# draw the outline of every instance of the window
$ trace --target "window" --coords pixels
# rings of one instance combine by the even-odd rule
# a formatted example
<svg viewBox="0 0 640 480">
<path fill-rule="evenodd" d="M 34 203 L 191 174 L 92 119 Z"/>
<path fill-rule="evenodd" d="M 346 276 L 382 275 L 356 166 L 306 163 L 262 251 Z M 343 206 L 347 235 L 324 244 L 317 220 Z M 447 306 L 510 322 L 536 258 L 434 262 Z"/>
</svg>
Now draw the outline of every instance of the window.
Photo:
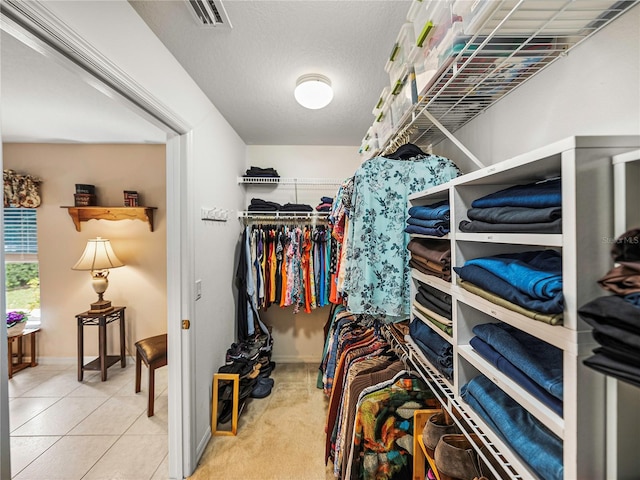
<svg viewBox="0 0 640 480">
<path fill-rule="evenodd" d="M 40 299 L 36 209 L 8 207 L 4 209 L 4 242 L 6 269 L 6 298 L 7 310 L 22 310 L 30 312 L 30 321 L 39 321 L 40 313 Z"/>
</svg>

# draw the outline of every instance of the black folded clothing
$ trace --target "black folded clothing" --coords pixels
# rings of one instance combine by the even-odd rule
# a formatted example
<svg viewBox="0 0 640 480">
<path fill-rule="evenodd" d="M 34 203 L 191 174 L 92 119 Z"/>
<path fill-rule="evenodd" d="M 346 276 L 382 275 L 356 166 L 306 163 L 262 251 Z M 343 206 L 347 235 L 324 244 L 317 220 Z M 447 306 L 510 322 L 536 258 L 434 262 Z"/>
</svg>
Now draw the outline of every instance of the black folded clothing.
<svg viewBox="0 0 640 480">
<path fill-rule="evenodd" d="M 281 205 L 275 202 L 266 201 L 261 199 L 256 198 L 252 198 L 251 203 L 248 208 L 249 211 L 279 211 L 282 207 Z"/>
<path fill-rule="evenodd" d="M 272 177 L 279 178 L 278 172 L 273 168 L 263 168 L 252 166 L 246 170 L 244 177 Z"/>
<path fill-rule="evenodd" d="M 313 212 L 313 207 L 307 204 L 301 204 L 287 203 L 282 206 L 280 210 L 282 211 L 297 212 Z"/>
</svg>

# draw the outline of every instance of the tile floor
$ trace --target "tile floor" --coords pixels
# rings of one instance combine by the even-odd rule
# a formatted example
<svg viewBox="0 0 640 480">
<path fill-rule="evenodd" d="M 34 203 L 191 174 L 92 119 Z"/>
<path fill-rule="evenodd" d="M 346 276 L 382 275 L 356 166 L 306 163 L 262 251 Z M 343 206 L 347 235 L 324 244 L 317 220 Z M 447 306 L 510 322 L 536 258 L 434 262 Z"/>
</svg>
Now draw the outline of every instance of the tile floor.
<svg viewBox="0 0 640 480">
<path fill-rule="evenodd" d="M 146 480 L 166 479 L 168 475 L 167 406 L 167 368 L 156 370 L 156 388 L 155 415 L 147 418 L 146 371 L 143 367 L 142 392 L 134 394 L 135 366 L 130 364 L 122 370 L 117 364 L 108 369 L 108 380 L 101 383 L 99 372 L 85 372 L 83 383 L 77 382 L 77 365 L 40 365 L 34 368 L 28 368 L 17 373 L 9 380 L 12 480 L 96 480 L 101 479 Z"/>
</svg>

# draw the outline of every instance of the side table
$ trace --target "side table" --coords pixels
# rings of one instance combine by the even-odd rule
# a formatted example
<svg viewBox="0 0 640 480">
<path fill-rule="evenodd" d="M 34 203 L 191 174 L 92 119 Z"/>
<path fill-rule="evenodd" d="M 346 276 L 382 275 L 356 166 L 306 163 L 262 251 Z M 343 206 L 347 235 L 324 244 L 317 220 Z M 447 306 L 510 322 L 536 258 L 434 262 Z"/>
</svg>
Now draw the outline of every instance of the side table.
<svg viewBox="0 0 640 480">
<path fill-rule="evenodd" d="M 126 366 L 125 349 L 125 307 L 119 306 L 108 312 L 95 314 L 88 311 L 76 315 L 78 332 L 78 381 L 83 381 L 83 374 L 84 370 L 101 371 L 101 381 L 107 381 L 107 369 L 116 363 L 120 360 L 122 369 Z M 97 358 L 87 364 L 83 364 L 84 360 L 84 334 L 83 330 L 85 326 L 98 326 L 99 330 L 99 353 Z M 107 325 L 118 320 L 120 324 L 120 355 L 107 355 Z"/>
<path fill-rule="evenodd" d="M 40 328 L 24 329 L 20 334 L 8 337 L 8 378 L 12 378 L 13 374 L 27 367 L 34 367 L 38 365 L 36 359 L 36 335 L 40 330 Z M 23 351 L 23 340 L 28 338 L 30 341 L 30 361 L 23 361 L 24 352 Z M 13 354 L 13 344 L 17 342 L 17 352 Z M 17 363 L 14 363 L 14 358 L 17 358 Z"/>
</svg>

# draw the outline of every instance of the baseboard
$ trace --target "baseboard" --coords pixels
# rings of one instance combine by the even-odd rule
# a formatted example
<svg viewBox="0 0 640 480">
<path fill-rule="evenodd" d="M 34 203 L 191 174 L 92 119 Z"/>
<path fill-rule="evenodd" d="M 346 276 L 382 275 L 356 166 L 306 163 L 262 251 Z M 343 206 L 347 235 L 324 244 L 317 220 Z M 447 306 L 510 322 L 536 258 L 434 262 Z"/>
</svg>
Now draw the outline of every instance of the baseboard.
<svg viewBox="0 0 640 480">
<path fill-rule="evenodd" d="M 209 441 L 212 437 L 211 427 L 209 426 L 206 431 L 202 438 L 197 447 L 196 454 L 196 458 L 195 465 L 197 466 L 199 463 L 201 458 L 204 453 Z"/>
<path fill-rule="evenodd" d="M 311 355 L 307 356 L 291 355 L 277 355 L 273 354 L 271 360 L 277 363 L 301 363 L 320 364 L 321 358 Z"/>
<path fill-rule="evenodd" d="M 39 365 L 60 366 L 77 366 L 77 357 L 54 357 L 38 356 L 37 359 Z M 127 355 L 125 357 L 127 365 L 135 365 L 135 358 Z M 95 356 L 88 357 L 84 357 L 84 364 L 88 363 L 96 358 Z"/>
</svg>

